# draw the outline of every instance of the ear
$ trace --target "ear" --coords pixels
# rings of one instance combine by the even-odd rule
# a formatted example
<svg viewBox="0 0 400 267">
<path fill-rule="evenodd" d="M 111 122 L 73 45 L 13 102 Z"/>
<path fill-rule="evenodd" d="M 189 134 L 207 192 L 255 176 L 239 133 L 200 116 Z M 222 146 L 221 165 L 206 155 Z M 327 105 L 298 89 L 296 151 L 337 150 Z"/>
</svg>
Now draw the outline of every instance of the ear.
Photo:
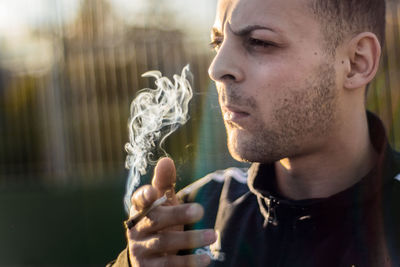
<svg viewBox="0 0 400 267">
<path fill-rule="evenodd" d="M 344 82 L 344 87 L 351 90 L 366 86 L 375 76 L 378 70 L 381 52 L 381 47 L 376 35 L 370 32 L 364 32 L 359 34 L 350 40 L 347 53 L 349 62 L 350 64 L 348 69 L 346 75 Z"/>
</svg>

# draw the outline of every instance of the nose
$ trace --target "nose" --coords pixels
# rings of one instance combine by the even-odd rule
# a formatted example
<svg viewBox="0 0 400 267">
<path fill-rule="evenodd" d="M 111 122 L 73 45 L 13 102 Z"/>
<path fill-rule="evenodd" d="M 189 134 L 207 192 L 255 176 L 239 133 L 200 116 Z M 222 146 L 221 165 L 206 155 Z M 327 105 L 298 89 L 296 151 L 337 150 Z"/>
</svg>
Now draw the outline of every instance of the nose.
<svg viewBox="0 0 400 267">
<path fill-rule="evenodd" d="M 230 40 L 224 40 L 222 44 L 209 67 L 208 72 L 211 79 L 217 82 L 241 82 L 244 78 L 243 66 L 244 62 L 240 59 L 240 55 L 239 51 L 235 48 L 234 44 L 227 42 Z"/>
</svg>

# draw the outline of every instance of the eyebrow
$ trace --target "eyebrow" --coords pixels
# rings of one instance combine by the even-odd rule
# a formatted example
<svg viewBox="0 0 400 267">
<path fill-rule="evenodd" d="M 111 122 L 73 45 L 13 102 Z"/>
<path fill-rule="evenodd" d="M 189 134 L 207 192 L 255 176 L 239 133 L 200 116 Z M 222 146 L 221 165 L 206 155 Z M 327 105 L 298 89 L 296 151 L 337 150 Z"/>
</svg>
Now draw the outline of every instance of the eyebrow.
<svg viewBox="0 0 400 267">
<path fill-rule="evenodd" d="M 237 31 L 235 31 L 232 29 L 230 24 L 227 24 L 227 26 L 232 33 L 237 36 L 244 36 L 249 35 L 252 31 L 261 29 L 264 30 L 268 30 L 273 32 L 277 32 L 271 28 L 265 26 L 259 25 L 249 25 Z M 211 35 L 214 36 L 219 37 L 217 36 L 222 36 L 222 33 L 215 27 L 213 27 L 212 30 Z"/>
<path fill-rule="evenodd" d="M 269 30 L 270 31 L 275 32 L 274 30 L 268 27 L 260 25 L 249 25 L 243 28 L 236 31 L 233 30 L 230 24 L 227 24 L 227 26 L 232 33 L 237 36 L 245 36 L 251 33 L 252 31 L 261 29 L 265 30 Z"/>
</svg>

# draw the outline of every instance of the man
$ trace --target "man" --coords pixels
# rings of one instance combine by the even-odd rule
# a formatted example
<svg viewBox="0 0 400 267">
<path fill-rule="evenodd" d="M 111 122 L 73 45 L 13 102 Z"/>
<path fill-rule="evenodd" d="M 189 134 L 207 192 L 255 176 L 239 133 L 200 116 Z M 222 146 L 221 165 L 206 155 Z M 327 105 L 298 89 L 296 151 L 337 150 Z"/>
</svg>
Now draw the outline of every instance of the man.
<svg viewBox="0 0 400 267">
<path fill-rule="evenodd" d="M 239 169 L 231 169 L 209 175 L 193 185 L 190 190 L 180 193 L 185 202 L 198 202 L 202 204 L 181 204 L 173 194 L 167 205 L 155 209 L 127 233 L 128 247 L 118 258 L 114 266 L 250 266 L 400 266 L 400 183 L 400 156 L 389 148 L 382 124 L 375 116 L 365 110 L 366 88 L 377 72 L 384 38 L 385 18 L 385 4 L 383 0 L 283 0 L 220 0 L 211 40 L 217 53 L 209 69 L 210 76 L 216 83 L 228 138 L 229 151 L 236 160 L 254 162 L 247 173 Z M 148 206 L 167 191 L 172 189 L 175 181 L 175 168 L 171 159 L 162 159 L 158 163 L 152 185 L 141 187 L 132 197 L 133 213 Z"/>
</svg>

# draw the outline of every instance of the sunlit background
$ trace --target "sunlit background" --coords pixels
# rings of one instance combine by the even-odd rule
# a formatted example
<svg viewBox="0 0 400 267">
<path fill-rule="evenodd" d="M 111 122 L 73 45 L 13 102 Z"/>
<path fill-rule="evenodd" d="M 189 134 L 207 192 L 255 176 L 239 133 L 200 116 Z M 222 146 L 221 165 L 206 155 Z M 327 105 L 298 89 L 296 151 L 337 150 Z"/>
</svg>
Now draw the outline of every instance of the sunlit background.
<svg viewBox="0 0 400 267">
<path fill-rule="evenodd" d="M 122 223 L 125 217 L 122 201 L 127 172 L 124 168 L 125 154 L 123 147 L 128 140 L 126 123 L 129 115 L 129 105 L 139 88 L 152 87 L 152 81 L 139 76 L 147 70 L 157 69 L 170 77 L 189 62 L 194 76 L 194 98 L 191 105 L 191 120 L 169 138 L 165 146 L 167 152 L 175 159 L 178 171 L 178 188 L 211 171 L 235 164 L 225 149 L 225 136 L 214 87 L 207 75 L 207 68 L 213 55 L 208 46 L 210 30 L 217 0 L 0 0 L 0 266 L 102 266 L 117 256 L 125 245 Z M 371 87 L 368 97 L 368 105 L 385 123 L 390 142 L 400 150 L 400 6 L 397 1 L 390 1 L 388 11 L 387 38 L 381 71 Z"/>
</svg>

